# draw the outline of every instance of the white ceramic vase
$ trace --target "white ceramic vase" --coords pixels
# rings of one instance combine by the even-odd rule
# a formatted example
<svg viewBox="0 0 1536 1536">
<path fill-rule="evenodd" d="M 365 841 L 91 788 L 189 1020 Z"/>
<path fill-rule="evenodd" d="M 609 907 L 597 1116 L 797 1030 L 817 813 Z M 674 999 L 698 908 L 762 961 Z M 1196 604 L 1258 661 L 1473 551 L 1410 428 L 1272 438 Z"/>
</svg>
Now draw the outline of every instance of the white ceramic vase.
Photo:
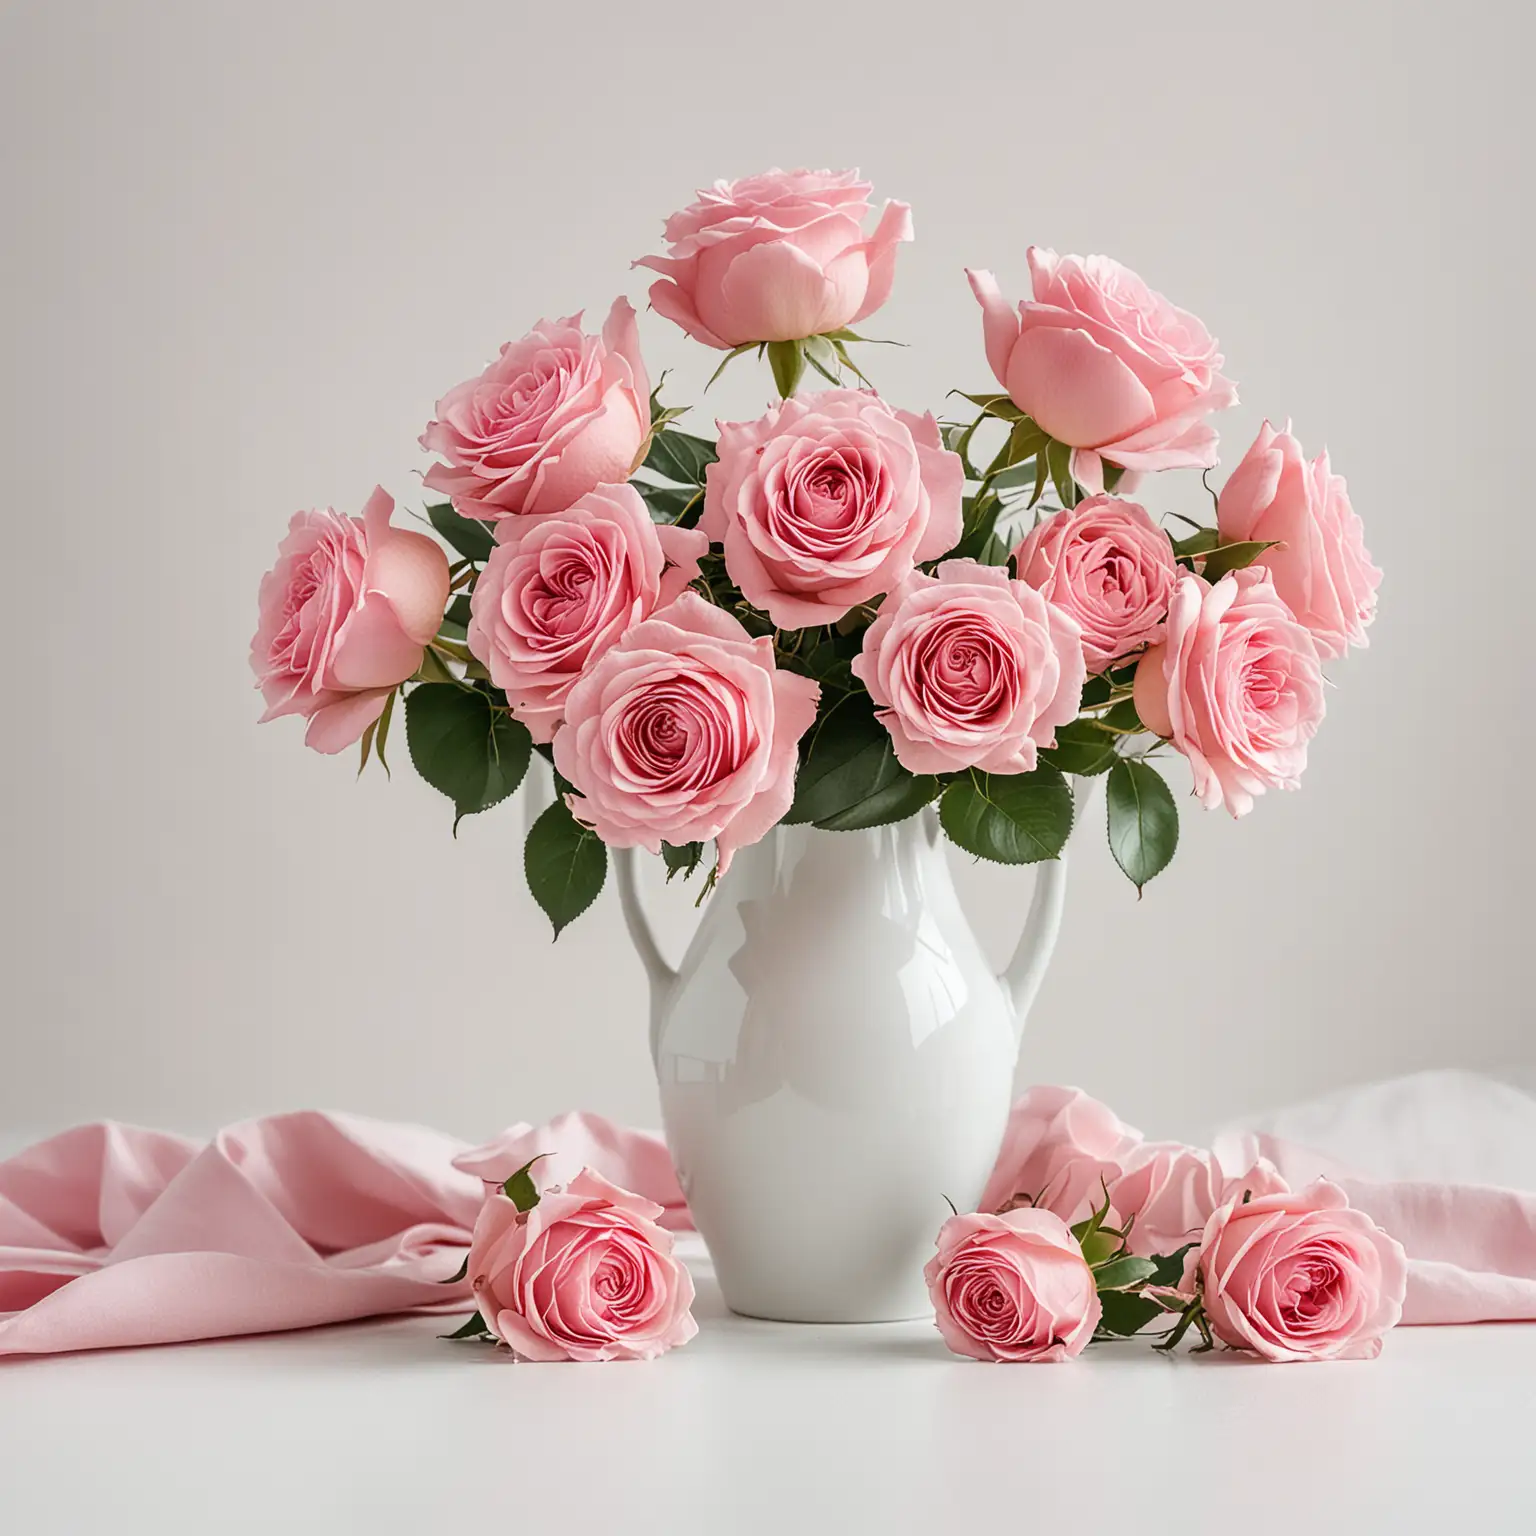
<svg viewBox="0 0 1536 1536">
<path fill-rule="evenodd" d="M 931 1311 L 921 1274 L 949 1206 L 974 1210 L 1001 1143 L 1023 1025 L 1056 941 L 1064 898 L 1065 858 L 1040 866 L 1021 941 L 1001 977 L 990 969 L 956 898 L 936 817 L 931 810 L 899 824 L 852 833 L 783 826 L 741 852 L 704 906 L 701 924 L 678 970 L 664 962 L 638 899 L 634 850 L 617 854 L 617 880 L 624 916 L 652 984 L 650 1037 L 667 1137 L 697 1227 L 707 1242 L 726 1302 L 734 1311 L 761 1318 L 817 1322 L 871 1322 L 919 1317 Z"/>
</svg>

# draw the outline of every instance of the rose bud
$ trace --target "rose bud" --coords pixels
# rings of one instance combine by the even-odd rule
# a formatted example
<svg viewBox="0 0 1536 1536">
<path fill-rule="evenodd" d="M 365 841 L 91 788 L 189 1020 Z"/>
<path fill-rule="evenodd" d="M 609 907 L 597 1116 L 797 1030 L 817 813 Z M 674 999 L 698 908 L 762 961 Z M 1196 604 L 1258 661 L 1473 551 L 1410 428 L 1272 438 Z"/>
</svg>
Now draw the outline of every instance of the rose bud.
<svg viewBox="0 0 1536 1536">
<path fill-rule="evenodd" d="M 877 310 L 888 298 L 894 277 L 897 244 L 912 238 L 910 211 L 905 203 L 887 202 L 873 236 L 862 233 L 872 187 L 858 179 L 857 171 L 776 170 L 732 182 L 718 181 L 665 223 L 668 254 L 643 257 L 634 264 L 664 274 L 648 291 L 652 306 L 701 343 L 724 351 L 746 343 L 798 340 L 852 326 Z"/>
<path fill-rule="evenodd" d="M 1013 309 L 989 271 L 967 271 L 972 289 L 982 307 L 986 355 L 996 377 L 1014 403 L 1054 439 L 1073 447 L 1072 476 L 1092 493 L 1104 491 L 1104 461 L 1137 473 L 1179 467 L 1212 467 L 1217 461 L 1217 435 L 1206 417 L 1237 402 L 1235 386 L 1219 372 L 1224 360 L 1202 323 L 1148 287 L 1137 274 L 1105 256 L 1077 257 L 1031 246 L 1028 255 L 1034 297 Z"/>
<path fill-rule="evenodd" d="M 1373 620 L 1382 572 L 1373 565 L 1364 544 L 1362 522 L 1351 506 L 1344 479 L 1332 472 L 1326 452 L 1309 463 L 1289 430 L 1277 432 L 1265 421 L 1258 436 L 1221 491 L 1218 504 L 1218 526 L 1223 542 L 1256 541 L 1272 543 L 1254 562 L 1270 572 L 1277 593 L 1312 634 L 1323 657 L 1341 657 L 1349 645 L 1367 645 L 1366 629 Z"/>
<path fill-rule="evenodd" d="M 356 741 L 380 715 L 392 689 L 418 671 L 425 646 L 438 631 L 450 585 L 448 561 L 441 547 L 426 535 L 391 527 L 392 497 L 377 487 L 359 518 L 340 515 L 330 508 L 295 513 L 275 564 L 260 582 L 258 629 L 251 642 L 250 661 L 267 705 L 262 722 L 295 713 L 309 719 L 305 745 L 324 753 L 337 753 Z"/>
</svg>

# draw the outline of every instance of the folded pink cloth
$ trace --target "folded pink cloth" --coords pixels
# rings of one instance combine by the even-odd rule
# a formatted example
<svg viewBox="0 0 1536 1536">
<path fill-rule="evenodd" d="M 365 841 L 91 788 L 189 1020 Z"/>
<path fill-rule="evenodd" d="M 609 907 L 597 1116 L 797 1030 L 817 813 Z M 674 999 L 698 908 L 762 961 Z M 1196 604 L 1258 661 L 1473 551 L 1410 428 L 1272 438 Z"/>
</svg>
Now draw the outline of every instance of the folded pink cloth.
<svg viewBox="0 0 1536 1536">
<path fill-rule="evenodd" d="M 541 1180 L 562 1183 L 584 1165 L 663 1206 L 673 1231 L 692 1227 L 682 1192 L 661 1138 L 583 1114 L 564 1115 L 538 1128 L 521 1123 L 478 1150 L 430 1130 L 345 1115 L 299 1112 L 235 1124 L 204 1145 L 173 1135 L 104 1122 L 67 1131 L 0 1163 L 0 1355 L 171 1342 L 304 1327 L 396 1312 L 466 1309 L 468 1286 L 442 1283 L 460 1267 L 484 1190 L 543 1153 Z M 1225 1166 L 1246 1168 L 1261 1153 L 1296 1186 L 1323 1173 L 1343 1184 L 1351 1200 L 1405 1244 L 1411 1261 L 1405 1323 L 1435 1323 L 1536 1318 L 1536 1100 L 1507 1085 L 1464 1073 L 1433 1073 L 1361 1089 L 1233 1127 L 1215 1147 Z"/>
<path fill-rule="evenodd" d="M 1433 1071 L 1350 1090 L 1236 1126 L 1218 1137 L 1215 1149 L 1225 1168 L 1249 1167 L 1258 1155 L 1268 1156 L 1294 1189 L 1322 1175 L 1341 1185 L 1351 1202 L 1402 1243 L 1409 1257 L 1409 1280 L 1402 1321 L 1405 1325 L 1536 1319 L 1536 1099 L 1509 1084 L 1467 1072 Z"/>
<path fill-rule="evenodd" d="M 82 1126 L 40 1143 L 0 1164 L 0 1353 L 37 1353 L 200 1339 L 302 1327 L 417 1309 L 465 1309 L 468 1285 L 441 1283 L 459 1269 L 484 1192 L 481 1175 L 506 1177 L 537 1151 L 552 1152 L 552 1172 L 565 1178 L 583 1163 L 667 1207 L 673 1228 L 689 1225 L 681 1191 L 660 1138 L 618 1128 L 595 1116 L 566 1115 L 544 1127 L 517 1126 L 478 1152 L 432 1130 L 348 1116 L 299 1111 L 226 1127 L 206 1147 L 177 1136 L 110 1123 Z"/>
</svg>

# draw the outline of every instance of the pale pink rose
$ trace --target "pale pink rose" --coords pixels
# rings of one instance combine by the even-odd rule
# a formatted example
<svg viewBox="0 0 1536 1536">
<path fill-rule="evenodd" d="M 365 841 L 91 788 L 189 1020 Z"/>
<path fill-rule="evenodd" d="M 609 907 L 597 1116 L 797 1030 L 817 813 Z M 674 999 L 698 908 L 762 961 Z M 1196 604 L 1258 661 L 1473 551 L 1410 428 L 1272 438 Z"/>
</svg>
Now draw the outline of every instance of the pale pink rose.
<svg viewBox="0 0 1536 1536">
<path fill-rule="evenodd" d="M 691 1277 L 674 1252 L 674 1237 L 657 1223 L 664 1209 L 584 1168 L 564 1188 L 547 1190 L 527 1214 L 501 1192 L 488 1196 L 476 1222 L 466 1271 L 484 1325 L 520 1358 L 530 1361 L 650 1360 L 693 1338 L 698 1330 L 690 1310 L 695 1295 Z"/>
<path fill-rule="evenodd" d="M 1308 464 L 1298 441 L 1286 429 L 1277 433 L 1266 420 L 1252 446 L 1227 481 L 1218 500 L 1218 528 L 1224 541 L 1264 541 L 1276 544 L 1255 562 L 1270 570 L 1277 593 L 1312 634 L 1323 657 L 1342 657 L 1349 644 L 1367 645 L 1366 628 L 1374 618 L 1382 572 L 1373 565 L 1364 544 L 1362 522 L 1351 506 L 1343 477 L 1332 473 L 1326 451 Z"/>
<path fill-rule="evenodd" d="M 508 343 L 482 374 L 455 387 L 437 403 L 436 416 L 419 439 L 422 447 L 446 460 L 427 469 L 424 484 L 447 494 L 461 516 L 493 520 L 517 514 L 542 514 L 567 508 L 597 485 L 626 482 L 650 429 L 649 382 L 640 350 L 634 310 L 622 296 L 614 301 L 600 338 L 582 333 L 580 313 L 554 322 L 542 321 L 520 341 Z"/>
<path fill-rule="evenodd" d="M 1086 673 L 1080 632 L 1075 621 L 1022 581 L 1010 579 L 1006 570 L 965 559 L 941 563 L 933 577 L 914 571 L 890 594 L 864 636 L 862 651 L 851 666 L 878 705 L 898 759 L 913 774 L 935 774 L 976 766 L 988 772 L 1021 773 L 1036 767 L 1037 747 L 1054 745 L 1056 728 L 1077 717 Z"/>
<path fill-rule="evenodd" d="M 1187 1256 L 1183 1290 L 1199 1278 L 1206 1317 L 1219 1340 L 1276 1362 L 1373 1358 L 1380 1353 L 1382 1335 L 1399 1321 L 1408 1279 L 1404 1248 L 1360 1211 L 1350 1209 L 1344 1192 L 1324 1179 L 1300 1191 L 1260 1196 L 1243 1203 L 1241 1195 L 1224 1203 L 1206 1222 L 1198 1251 Z"/>
<path fill-rule="evenodd" d="M 893 409 L 872 392 L 829 390 L 787 400 L 752 423 L 719 423 L 719 461 L 709 466 L 702 527 L 712 541 L 723 542 L 727 568 L 747 599 L 785 629 L 834 623 L 852 608 L 892 589 L 920 562 L 937 558 L 957 542 L 962 532 L 963 471 L 959 457 L 943 448 L 935 418 Z"/>
<path fill-rule="evenodd" d="M 1061 1362 L 1079 1355 L 1096 1330 L 1102 1311 L 1092 1272 L 1077 1241 L 1059 1217 L 1044 1209 L 1016 1209 L 999 1216 L 982 1213 L 950 1217 L 939 1231 L 936 1254 L 924 1271 L 939 1331 L 950 1351 L 977 1359 L 1010 1363 Z"/>
<path fill-rule="evenodd" d="M 1084 1219 L 1103 1204 L 1105 1187 L 1120 1176 L 1126 1159 L 1141 1141 L 1140 1133 L 1120 1121 L 1109 1108 L 1076 1088 L 1040 1085 L 1029 1088 L 1014 1104 L 997 1161 L 981 1198 L 980 1210 L 994 1213 L 1012 1205 L 1028 1205 L 1053 1212 L 1070 1224 Z"/>
<path fill-rule="evenodd" d="M 437 634 L 450 586 L 448 561 L 441 547 L 425 535 L 390 527 L 394 501 L 382 488 L 376 488 L 359 518 L 339 515 L 330 508 L 295 513 L 278 551 L 278 560 L 260 584 L 258 628 L 251 642 L 250 662 L 266 703 L 263 722 L 294 713 L 309 719 L 305 744 L 323 753 L 337 753 L 356 741 L 379 716 L 392 689 L 419 669 L 425 645 Z"/>
<path fill-rule="evenodd" d="M 1206 417 L 1237 402 L 1235 386 L 1219 372 L 1224 360 L 1201 321 L 1174 306 L 1127 268 L 1104 256 L 1059 256 L 1053 251 L 1032 246 L 1028 253 L 1034 299 L 1012 308 L 989 271 L 967 271 L 971 286 L 982 307 L 986 353 L 995 375 L 1014 403 L 1053 438 L 1074 448 L 1072 473 L 1091 492 L 1103 491 L 1103 460 L 1137 473 L 1186 466 L 1209 467 L 1217 463 L 1217 435 Z"/>
<path fill-rule="evenodd" d="M 1179 570 L 1170 538 L 1139 504 L 1100 495 L 1044 519 L 1025 537 L 1015 552 L 1019 577 L 1076 620 L 1081 628 L 1088 672 L 1096 673 L 1159 635 Z"/>
<path fill-rule="evenodd" d="M 550 742 L 562 718 L 566 696 L 587 667 L 634 626 L 674 599 L 696 575 L 709 541 L 700 531 L 656 526 L 632 485 L 600 486 L 560 513 L 547 517 L 505 519 L 497 525 L 497 543 L 475 585 L 467 645 L 505 692 L 514 715 L 528 727 L 535 742 Z"/>
<path fill-rule="evenodd" d="M 1192 574 L 1181 577 L 1170 607 L 1166 642 L 1149 650 L 1138 664 L 1133 695 L 1138 715 L 1147 728 L 1170 739 L 1190 762 L 1196 793 L 1207 810 L 1225 805 L 1234 817 L 1245 815 L 1265 789 L 1295 789 L 1306 766 L 1308 743 L 1324 717 L 1323 677 L 1315 643 L 1277 594 L 1266 570 L 1251 567 L 1230 573 L 1212 585 Z"/>
<path fill-rule="evenodd" d="M 751 638 L 736 618 L 692 592 L 684 592 L 673 604 L 634 628 L 590 667 L 565 698 L 565 725 L 554 737 L 555 765 L 580 793 L 571 799 L 572 812 L 612 847 L 640 846 L 657 853 L 661 845 L 716 839 L 722 874 L 736 849 L 758 841 L 780 820 L 793 800 L 798 740 L 814 721 L 820 689 L 814 680 L 775 668 L 771 637 Z"/>
<path fill-rule="evenodd" d="M 1168 1255 L 1197 1240 L 1213 1212 L 1228 1200 L 1285 1192 L 1289 1187 L 1273 1164 L 1262 1158 L 1240 1176 L 1229 1177 L 1211 1152 L 1174 1142 L 1146 1142 L 1132 1148 L 1123 1158 L 1123 1172 L 1108 1185 L 1116 1226 L 1130 1225 L 1125 1243 L 1132 1254 L 1146 1257 Z"/>
<path fill-rule="evenodd" d="M 873 187 L 859 180 L 857 171 L 775 170 L 700 190 L 694 203 L 667 219 L 664 232 L 669 254 L 645 256 L 633 264 L 664 274 L 648 291 L 652 306 L 701 343 L 724 350 L 746 343 L 796 340 L 854 325 L 883 305 L 893 284 L 897 244 L 912 238 L 910 210 L 905 203 L 887 202 L 873 236 L 866 238 L 862 228 Z"/>
</svg>

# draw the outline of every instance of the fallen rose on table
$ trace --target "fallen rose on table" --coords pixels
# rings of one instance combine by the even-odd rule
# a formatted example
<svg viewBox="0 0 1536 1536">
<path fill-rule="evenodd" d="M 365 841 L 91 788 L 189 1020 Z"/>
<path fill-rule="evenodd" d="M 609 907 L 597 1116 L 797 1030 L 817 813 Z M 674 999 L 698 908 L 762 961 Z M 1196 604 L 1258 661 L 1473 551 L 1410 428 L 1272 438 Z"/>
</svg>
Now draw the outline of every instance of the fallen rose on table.
<svg viewBox="0 0 1536 1536">
<path fill-rule="evenodd" d="M 449 1338 L 493 1338 L 524 1361 L 599 1361 L 652 1359 L 694 1337 L 699 1329 L 690 1311 L 695 1291 L 687 1268 L 673 1255 L 673 1235 L 657 1224 L 665 1208 L 620 1188 L 585 1167 L 565 1185 L 540 1192 L 531 1176 L 536 1157 L 488 1196 L 477 1220 L 465 1269 L 479 1310 Z"/>
<path fill-rule="evenodd" d="M 1198 1240 L 1167 1254 L 1147 1256 L 1132 1251 L 1137 1216 L 1115 1217 L 1115 1189 L 1102 1182 L 1102 1204 L 1073 1227 L 1044 1205 L 1018 1204 L 997 1214 L 954 1215 L 940 1229 L 935 1257 L 925 1270 L 939 1331 L 952 1352 L 980 1359 L 1011 1363 L 1065 1361 L 1093 1342 L 1141 1335 L 1156 1319 L 1178 1315 L 1154 1347 L 1172 1351 L 1193 1328 L 1204 1352 L 1219 1342 L 1275 1362 L 1375 1358 L 1383 1336 L 1400 1318 L 1408 1273 L 1403 1248 L 1361 1212 L 1350 1209 L 1343 1191 L 1322 1178 L 1300 1192 L 1236 1193 L 1210 1215 Z"/>
</svg>

